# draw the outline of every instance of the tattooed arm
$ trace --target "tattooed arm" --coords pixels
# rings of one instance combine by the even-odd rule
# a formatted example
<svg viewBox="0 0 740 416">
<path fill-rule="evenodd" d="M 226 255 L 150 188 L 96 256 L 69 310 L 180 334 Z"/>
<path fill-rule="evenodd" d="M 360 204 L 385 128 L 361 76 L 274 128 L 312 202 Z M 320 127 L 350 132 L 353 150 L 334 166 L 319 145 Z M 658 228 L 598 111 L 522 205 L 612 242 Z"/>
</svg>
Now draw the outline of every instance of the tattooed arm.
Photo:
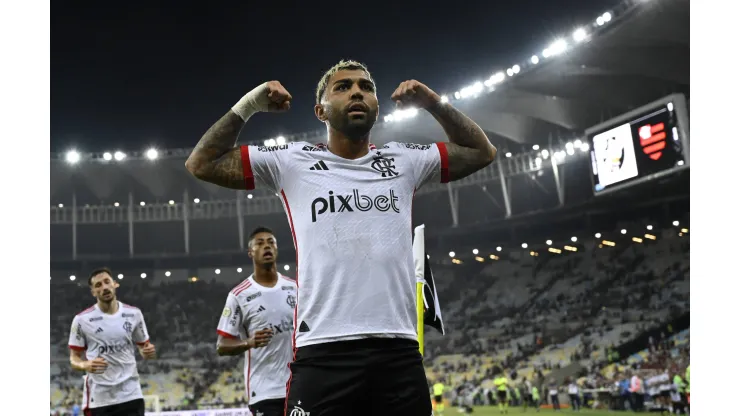
<svg viewBox="0 0 740 416">
<path fill-rule="evenodd" d="M 193 150 L 185 164 L 188 171 L 201 180 L 232 189 L 244 189 L 244 179 L 239 147 L 234 146 L 238 136 L 245 123 L 240 116 L 230 110 L 223 117 L 210 127 Z"/>
<path fill-rule="evenodd" d="M 492 145 L 483 130 L 472 120 L 449 104 L 439 102 L 427 109 L 443 128 L 448 137 L 450 143 L 445 143 L 448 152 L 449 174 L 450 181 L 461 179 L 474 173 L 492 163 L 497 152 L 496 148 Z"/>
</svg>

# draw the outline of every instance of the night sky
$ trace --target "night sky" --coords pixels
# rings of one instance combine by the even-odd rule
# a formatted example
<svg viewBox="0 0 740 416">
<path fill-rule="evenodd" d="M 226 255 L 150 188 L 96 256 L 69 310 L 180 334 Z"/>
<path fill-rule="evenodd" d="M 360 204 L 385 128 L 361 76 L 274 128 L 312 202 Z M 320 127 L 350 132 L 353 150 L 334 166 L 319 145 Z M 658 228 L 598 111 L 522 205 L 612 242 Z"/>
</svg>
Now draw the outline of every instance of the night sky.
<svg viewBox="0 0 740 416">
<path fill-rule="evenodd" d="M 391 110 L 390 95 L 402 80 L 417 79 L 440 93 L 451 92 L 539 52 L 557 36 L 569 35 L 576 26 L 589 23 L 618 0 L 461 0 L 450 2 L 377 0 L 373 2 L 289 1 L 255 2 L 198 2 L 196 7 L 184 2 L 167 2 L 173 6 L 138 5 L 133 2 L 51 2 L 51 151 L 62 151 L 74 147 L 81 151 L 142 150 L 151 145 L 159 147 L 192 147 L 211 124 L 224 114 L 241 96 L 264 81 L 279 79 L 294 97 L 291 111 L 286 114 L 259 114 L 252 118 L 241 136 L 256 139 L 323 128 L 313 115 L 314 89 L 322 73 L 340 59 L 355 59 L 367 64 L 377 83 L 382 116 Z"/>
</svg>

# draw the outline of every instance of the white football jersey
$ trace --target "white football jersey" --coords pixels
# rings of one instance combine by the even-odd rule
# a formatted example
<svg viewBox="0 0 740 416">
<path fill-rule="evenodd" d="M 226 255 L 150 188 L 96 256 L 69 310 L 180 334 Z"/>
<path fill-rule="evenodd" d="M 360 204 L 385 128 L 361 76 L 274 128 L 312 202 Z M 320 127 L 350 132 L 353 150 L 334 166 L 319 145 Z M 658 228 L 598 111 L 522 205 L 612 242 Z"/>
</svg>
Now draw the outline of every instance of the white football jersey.
<svg viewBox="0 0 740 416">
<path fill-rule="evenodd" d="M 73 320 L 69 338 L 69 348 L 80 351 L 85 351 L 86 359 L 91 360 L 101 356 L 109 365 L 103 374 L 88 374 L 84 376 L 83 397 L 83 405 L 84 409 L 106 406 L 143 398 L 136 362 L 136 345 L 143 345 L 150 339 L 142 313 L 138 308 L 119 302 L 118 311 L 114 314 L 107 314 L 101 311 L 96 304 L 75 316 Z"/>
<path fill-rule="evenodd" d="M 415 278 L 412 250 L 412 201 L 415 191 L 428 182 L 447 182 L 449 178 L 446 146 L 442 143 L 423 145 L 392 142 L 378 149 L 371 144 L 369 154 L 354 160 L 344 159 L 328 151 L 325 146 L 299 142 L 276 146 L 241 146 L 241 154 L 246 188 L 263 187 L 280 195 L 290 224 L 297 253 L 297 267 L 298 303 L 296 309 L 296 347 L 322 343 L 372 337 L 392 337 L 416 340 Z"/>
<path fill-rule="evenodd" d="M 294 310 L 296 303 L 296 284 L 293 280 L 279 274 L 277 284 L 272 287 L 264 287 L 254 281 L 253 275 L 234 288 L 227 296 L 226 304 L 218 324 L 217 333 L 222 336 L 230 338 L 247 339 L 257 330 L 269 328 L 273 330 L 273 337 L 267 346 L 248 350 L 245 353 L 244 371 L 246 396 L 250 405 L 264 400 L 286 398 L 286 384 L 290 375 L 288 364 L 293 361 L 293 328 Z"/>
</svg>

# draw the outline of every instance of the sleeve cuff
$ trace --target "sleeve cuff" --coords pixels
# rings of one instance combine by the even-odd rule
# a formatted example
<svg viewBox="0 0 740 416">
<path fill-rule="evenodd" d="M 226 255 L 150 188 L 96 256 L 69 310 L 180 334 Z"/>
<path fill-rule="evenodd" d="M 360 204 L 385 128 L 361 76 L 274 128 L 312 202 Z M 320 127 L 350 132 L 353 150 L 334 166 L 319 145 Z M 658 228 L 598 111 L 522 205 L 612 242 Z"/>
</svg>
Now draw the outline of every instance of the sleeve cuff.
<svg viewBox="0 0 740 416">
<path fill-rule="evenodd" d="M 149 339 L 146 340 L 142 342 L 137 342 L 135 343 L 139 346 L 143 346 L 146 345 L 149 341 Z"/>
<path fill-rule="evenodd" d="M 255 184 L 254 175 L 252 170 L 250 157 L 249 154 L 249 146 L 244 145 L 240 146 L 240 151 L 245 187 L 247 190 L 251 190 L 255 189 Z"/>
<path fill-rule="evenodd" d="M 217 330 L 217 333 L 222 336 L 226 338 L 234 339 L 238 339 L 238 337 L 236 336 L 221 330 Z"/>
<path fill-rule="evenodd" d="M 85 351 L 86 349 L 86 347 L 71 345 L 69 345 L 69 347 L 71 350 L 80 351 Z"/>
<path fill-rule="evenodd" d="M 448 152 L 445 143 L 439 142 L 436 144 L 439 151 L 440 157 L 441 174 L 440 183 L 449 183 L 449 167 Z"/>
</svg>

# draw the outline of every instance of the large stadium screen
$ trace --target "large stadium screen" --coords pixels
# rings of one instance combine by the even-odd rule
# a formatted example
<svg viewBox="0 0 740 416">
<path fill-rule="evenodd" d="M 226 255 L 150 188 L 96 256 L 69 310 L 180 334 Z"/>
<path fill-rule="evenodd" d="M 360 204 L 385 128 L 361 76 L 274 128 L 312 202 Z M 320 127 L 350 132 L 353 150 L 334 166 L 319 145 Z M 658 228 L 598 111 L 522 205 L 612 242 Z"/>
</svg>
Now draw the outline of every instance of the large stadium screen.
<svg viewBox="0 0 740 416">
<path fill-rule="evenodd" d="M 689 141 L 686 103 L 683 95 L 672 95 L 598 125 L 585 131 L 591 150 L 592 174 L 594 191 L 597 195 L 645 182 L 689 167 Z"/>
</svg>

